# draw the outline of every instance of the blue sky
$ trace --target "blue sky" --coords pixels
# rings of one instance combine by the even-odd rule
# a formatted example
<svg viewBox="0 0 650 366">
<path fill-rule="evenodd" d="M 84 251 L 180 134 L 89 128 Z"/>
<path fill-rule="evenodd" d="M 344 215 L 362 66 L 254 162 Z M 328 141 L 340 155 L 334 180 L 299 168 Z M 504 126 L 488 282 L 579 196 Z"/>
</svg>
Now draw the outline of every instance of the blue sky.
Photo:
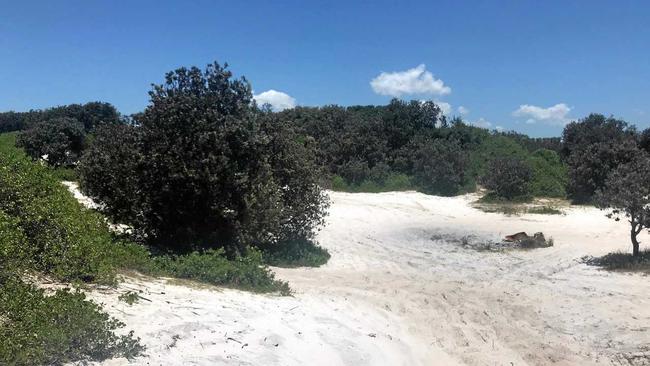
<svg viewBox="0 0 650 366">
<path fill-rule="evenodd" d="M 464 119 L 476 124 L 515 130 L 537 136 L 559 135 L 565 122 L 595 112 L 621 117 L 642 128 L 650 127 L 650 2 L 646 1 L 368 1 L 228 1 L 0 1 L 0 110 L 21 110 L 97 100 L 112 102 L 123 114 L 141 111 L 147 103 L 150 84 L 161 82 L 165 72 L 180 66 L 203 66 L 213 60 L 228 61 L 234 74 L 247 76 L 260 98 L 290 105 L 359 104 L 386 104 L 394 94 L 407 99 L 432 99 L 449 105 L 450 114 L 460 114 L 458 107 L 464 106 Z"/>
</svg>

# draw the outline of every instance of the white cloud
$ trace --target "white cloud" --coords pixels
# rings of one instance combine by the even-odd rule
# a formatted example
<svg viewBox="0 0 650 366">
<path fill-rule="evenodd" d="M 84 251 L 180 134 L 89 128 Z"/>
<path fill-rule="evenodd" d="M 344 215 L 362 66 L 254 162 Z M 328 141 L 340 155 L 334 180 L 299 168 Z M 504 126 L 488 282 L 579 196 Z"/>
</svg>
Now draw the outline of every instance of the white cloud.
<svg viewBox="0 0 650 366">
<path fill-rule="evenodd" d="M 560 103 L 547 108 L 531 105 L 520 105 L 518 109 L 512 112 L 513 116 L 518 117 L 523 117 L 527 118 L 526 123 L 529 124 L 533 124 L 539 122 L 551 125 L 556 125 L 563 126 L 570 122 L 570 118 L 566 115 L 573 109 L 564 103 Z"/>
<path fill-rule="evenodd" d="M 277 91 L 272 89 L 253 96 L 258 105 L 261 106 L 265 104 L 270 104 L 275 111 L 281 111 L 281 110 L 294 108 L 296 105 L 296 99 L 283 92 Z"/>
<path fill-rule="evenodd" d="M 496 126 L 495 129 L 496 130 L 499 132 L 500 132 L 504 131 L 504 127 L 500 126 Z"/>
<path fill-rule="evenodd" d="M 452 106 L 449 103 L 445 102 L 438 101 L 434 101 L 435 104 L 439 106 L 442 112 L 445 116 L 449 116 L 452 110 Z"/>
<path fill-rule="evenodd" d="M 460 115 L 463 116 L 469 114 L 469 109 L 463 106 L 459 106 L 457 110 Z"/>
<path fill-rule="evenodd" d="M 403 95 L 424 94 L 437 95 L 439 96 L 451 93 L 451 88 L 444 85 L 443 81 L 435 78 L 431 72 L 427 71 L 425 64 L 421 64 L 416 67 L 405 71 L 391 72 L 383 72 L 369 82 L 374 92 L 381 95 L 386 95 L 395 97 L 399 97 Z"/>
</svg>

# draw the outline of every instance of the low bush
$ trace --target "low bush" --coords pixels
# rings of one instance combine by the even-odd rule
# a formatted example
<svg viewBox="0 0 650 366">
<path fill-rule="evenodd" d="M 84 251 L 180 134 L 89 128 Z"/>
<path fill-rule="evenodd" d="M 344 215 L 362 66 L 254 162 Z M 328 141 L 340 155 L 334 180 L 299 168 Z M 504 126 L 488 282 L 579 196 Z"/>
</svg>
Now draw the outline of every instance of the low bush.
<svg viewBox="0 0 650 366">
<path fill-rule="evenodd" d="M 479 179 L 490 171 L 490 164 L 497 159 L 506 159 L 524 161 L 530 154 L 518 143 L 515 140 L 505 136 L 499 135 L 494 136 L 489 134 L 485 134 L 479 138 L 479 142 L 470 151 L 469 175 Z"/>
<path fill-rule="evenodd" d="M 128 291 L 124 293 L 120 295 L 119 294 L 118 300 L 124 302 L 129 305 L 133 305 L 139 301 L 140 297 L 136 292 L 130 291 Z"/>
<path fill-rule="evenodd" d="M 378 181 L 367 179 L 358 184 L 352 184 L 348 182 L 342 177 L 338 175 L 333 175 L 330 185 L 331 189 L 335 191 L 358 193 L 374 193 L 400 191 L 416 190 L 416 188 L 412 182 L 412 178 L 405 174 L 391 173 L 381 181 Z"/>
<path fill-rule="evenodd" d="M 52 167 L 51 169 L 51 173 L 54 177 L 60 181 L 78 181 L 79 177 L 77 172 L 74 168 L 68 167 Z"/>
<path fill-rule="evenodd" d="M 541 149 L 534 152 L 526 161 L 532 169 L 532 176 L 530 184 L 531 194 L 537 197 L 544 197 L 565 198 L 567 193 L 566 189 L 568 182 L 568 174 L 566 166 L 561 162 L 559 154 L 550 150 Z"/>
<path fill-rule="evenodd" d="M 26 241 L 25 235 L 19 225 L 19 221 L 0 210 L 0 264 L 6 267 L 16 268 L 19 267 L 31 267 L 34 254 L 31 246 L 25 245 Z"/>
<path fill-rule="evenodd" d="M 547 206 L 539 206 L 537 207 L 533 207 L 527 210 L 527 213 L 532 214 L 553 215 L 562 215 L 563 211 L 560 210 L 553 207 Z"/>
<path fill-rule="evenodd" d="M 494 158 L 488 165 L 487 169 L 480 179 L 484 187 L 491 191 L 496 197 L 508 200 L 512 200 L 530 195 L 530 184 L 533 174 L 532 169 L 522 160 L 515 158 Z"/>
<path fill-rule="evenodd" d="M 338 175 L 334 175 L 332 178 L 331 185 L 331 189 L 335 191 L 341 191 L 346 192 L 350 191 L 350 189 L 349 185 L 342 176 Z"/>
<path fill-rule="evenodd" d="M 528 194 L 517 196 L 511 198 L 507 198 L 500 195 L 495 192 L 489 192 L 484 195 L 478 200 L 480 203 L 495 204 L 505 204 L 510 205 L 516 203 L 527 203 L 532 201 L 533 199 L 532 195 Z"/>
<path fill-rule="evenodd" d="M 413 159 L 413 181 L 419 190 L 425 193 L 442 195 L 447 196 L 458 194 L 466 184 L 467 178 L 466 171 L 469 163 L 467 155 L 463 152 L 460 144 L 456 141 L 451 141 L 440 139 L 430 140 L 425 139 L 415 142 L 415 151 Z"/>
<path fill-rule="evenodd" d="M 249 250 L 247 255 L 230 260 L 225 256 L 223 248 L 216 250 L 208 250 L 202 253 L 196 252 L 184 255 L 173 255 L 161 256 L 152 258 L 155 264 L 154 270 L 165 275 L 223 286 L 259 292 L 278 292 L 283 295 L 289 295 L 291 291 L 287 283 L 275 279 L 273 273 L 266 267 L 262 265 L 262 256 L 260 252 L 253 249 Z"/>
<path fill-rule="evenodd" d="M 80 292 L 72 292 L 68 290 L 59 290 L 52 295 L 46 295 L 44 291 L 21 281 L 10 274 L 0 274 L 0 352 L 0 365 L 60 365 L 72 362 L 100 361 L 119 356 L 130 358 L 137 356 L 144 350 L 132 333 L 122 336 L 115 335 L 114 331 L 124 325 L 103 312 L 98 305 L 85 299 L 85 295 Z"/>
<path fill-rule="evenodd" d="M 392 173 L 388 176 L 384 182 L 383 188 L 387 191 L 400 191 L 413 190 L 415 189 L 412 182 L 411 178 L 405 174 Z"/>
<path fill-rule="evenodd" d="M 55 167 L 62 166 L 72 166 L 79 158 L 84 147 L 85 139 L 85 134 L 84 127 L 80 122 L 75 119 L 69 118 L 58 118 L 39 123 L 30 129 L 19 134 L 16 141 L 17 145 L 23 148 L 27 154 L 36 160 L 40 159 L 45 156 L 48 164 Z"/>
<path fill-rule="evenodd" d="M 283 267 L 299 267 L 303 266 L 312 267 L 318 267 L 325 264 L 331 257 L 328 251 L 314 243 L 313 241 L 305 239 L 298 239 L 275 245 L 266 246 L 261 248 L 264 262 L 272 266 Z"/>
<path fill-rule="evenodd" d="M 368 166 L 367 162 L 362 161 L 357 159 L 353 159 L 346 162 L 339 168 L 338 172 L 345 180 L 349 184 L 353 186 L 362 184 L 361 183 L 369 177 L 370 173 L 370 169 Z"/>
<path fill-rule="evenodd" d="M 583 257 L 583 261 L 587 264 L 602 267 L 608 270 L 613 270 L 650 273 L 650 250 L 640 251 L 638 256 L 634 256 L 630 253 L 620 252 L 613 252 L 600 257 Z"/>
<path fill-rule="evenodd" d="M 110 265 L 110 257 L 112 241 L 110 233 L 104 220 L 99 214 L 83 209 L 80 205 L 59 182 L 45 166 L 31 162 L 22 152 L 15 150 L 0 151 L 0 210 L 14 219 L 16 225 L 22 232 L 25 239 L 20 247 L 28 247 L 32 258 L 30 264 L 35 269 L 54 276 L 60 280 L 71 281 L 75 280 L 108 282 L 112 281 L 114 272 Z"/>
</svg>

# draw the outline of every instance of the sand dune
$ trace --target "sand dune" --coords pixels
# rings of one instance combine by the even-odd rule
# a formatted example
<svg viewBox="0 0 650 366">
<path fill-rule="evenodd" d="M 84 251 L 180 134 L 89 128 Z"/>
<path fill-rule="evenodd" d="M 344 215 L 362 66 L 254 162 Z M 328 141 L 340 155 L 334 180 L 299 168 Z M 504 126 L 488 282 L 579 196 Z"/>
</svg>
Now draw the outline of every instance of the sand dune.
<svg viewBox="0 0 650 366">
<path fill-rule="evenodd" d="M 331 193 L 332 203 L 328 223 L 317 239 L 331 251 L 332 259 L 324 268 L 274 269 L 280 278 L 288 280 L 296 291 L 294 298 L 260 295 L 181 282 L 134 277 L 126 278 L 117 290 L 93 291 L 89 296 L 103 304 L 107 312 L 126 323 L 148 348 L 147 355 L 132 362 L 138 365 L 486 365 L 644 365 L 650 361 L 650 277 L 637 274 L 610 273 L 585 265 L 578 259 L 585 255 L 600 255 L 615 250 L 630 251 L 627 226 L 605 218 L 602 212 L 592 208 L 569 208 L 566 215 L 508 217 L 471 208 L 475 195 L 445 198 L 410 192 L 377 194 Z M 555 247 L 535 250 L 498 252 L 479 251 L 463 246 L 460 237 L 471 243 L 492 240 L 517 231 L 542 232 L 554 238 Z M 117 299 L 118 293 L 137 289 L 145 299 L 130 307 Z M 102 363 L 106 365 L 125 365 L 126 360 L 117 359 Z M 647 243 L 649 238 L 644 232 L 640 240 Z"/>
</svg>

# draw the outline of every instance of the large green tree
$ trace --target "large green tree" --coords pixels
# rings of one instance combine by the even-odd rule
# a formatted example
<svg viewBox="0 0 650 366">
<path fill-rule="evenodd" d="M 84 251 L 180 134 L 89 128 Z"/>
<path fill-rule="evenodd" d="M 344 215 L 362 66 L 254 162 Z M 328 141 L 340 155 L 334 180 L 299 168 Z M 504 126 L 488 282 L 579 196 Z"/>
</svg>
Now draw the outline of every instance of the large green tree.
<svg viewBox="0 0 650 366">
<path fill-rule="evenodd" d="M 108 127 L 99 130 L 96 140 L 81 165 L 80 170 L 83 187 L 91 195 L 107 205 L 106 210 L 114 217 L 129 220 L 139 234 L 150 242 L 182 250 L 224 246 L 230 253 L 243 252 L 250 245 L 280 245 L 288 240 L 309 239 L 322 222 L 327 202 L 317 183 L 318 175 L 313 146 L 275 114 L 257 109 L 252 100 L 251 87 L 245 78 L 234 78 L 228 67 L 213 63 L 204 68 L 180 68 L 166 74 L 164 83 L 154 86 L 150 94 L 151 102 L 144 112 L 134 116 L 135 127 Z"/>
</svg>

